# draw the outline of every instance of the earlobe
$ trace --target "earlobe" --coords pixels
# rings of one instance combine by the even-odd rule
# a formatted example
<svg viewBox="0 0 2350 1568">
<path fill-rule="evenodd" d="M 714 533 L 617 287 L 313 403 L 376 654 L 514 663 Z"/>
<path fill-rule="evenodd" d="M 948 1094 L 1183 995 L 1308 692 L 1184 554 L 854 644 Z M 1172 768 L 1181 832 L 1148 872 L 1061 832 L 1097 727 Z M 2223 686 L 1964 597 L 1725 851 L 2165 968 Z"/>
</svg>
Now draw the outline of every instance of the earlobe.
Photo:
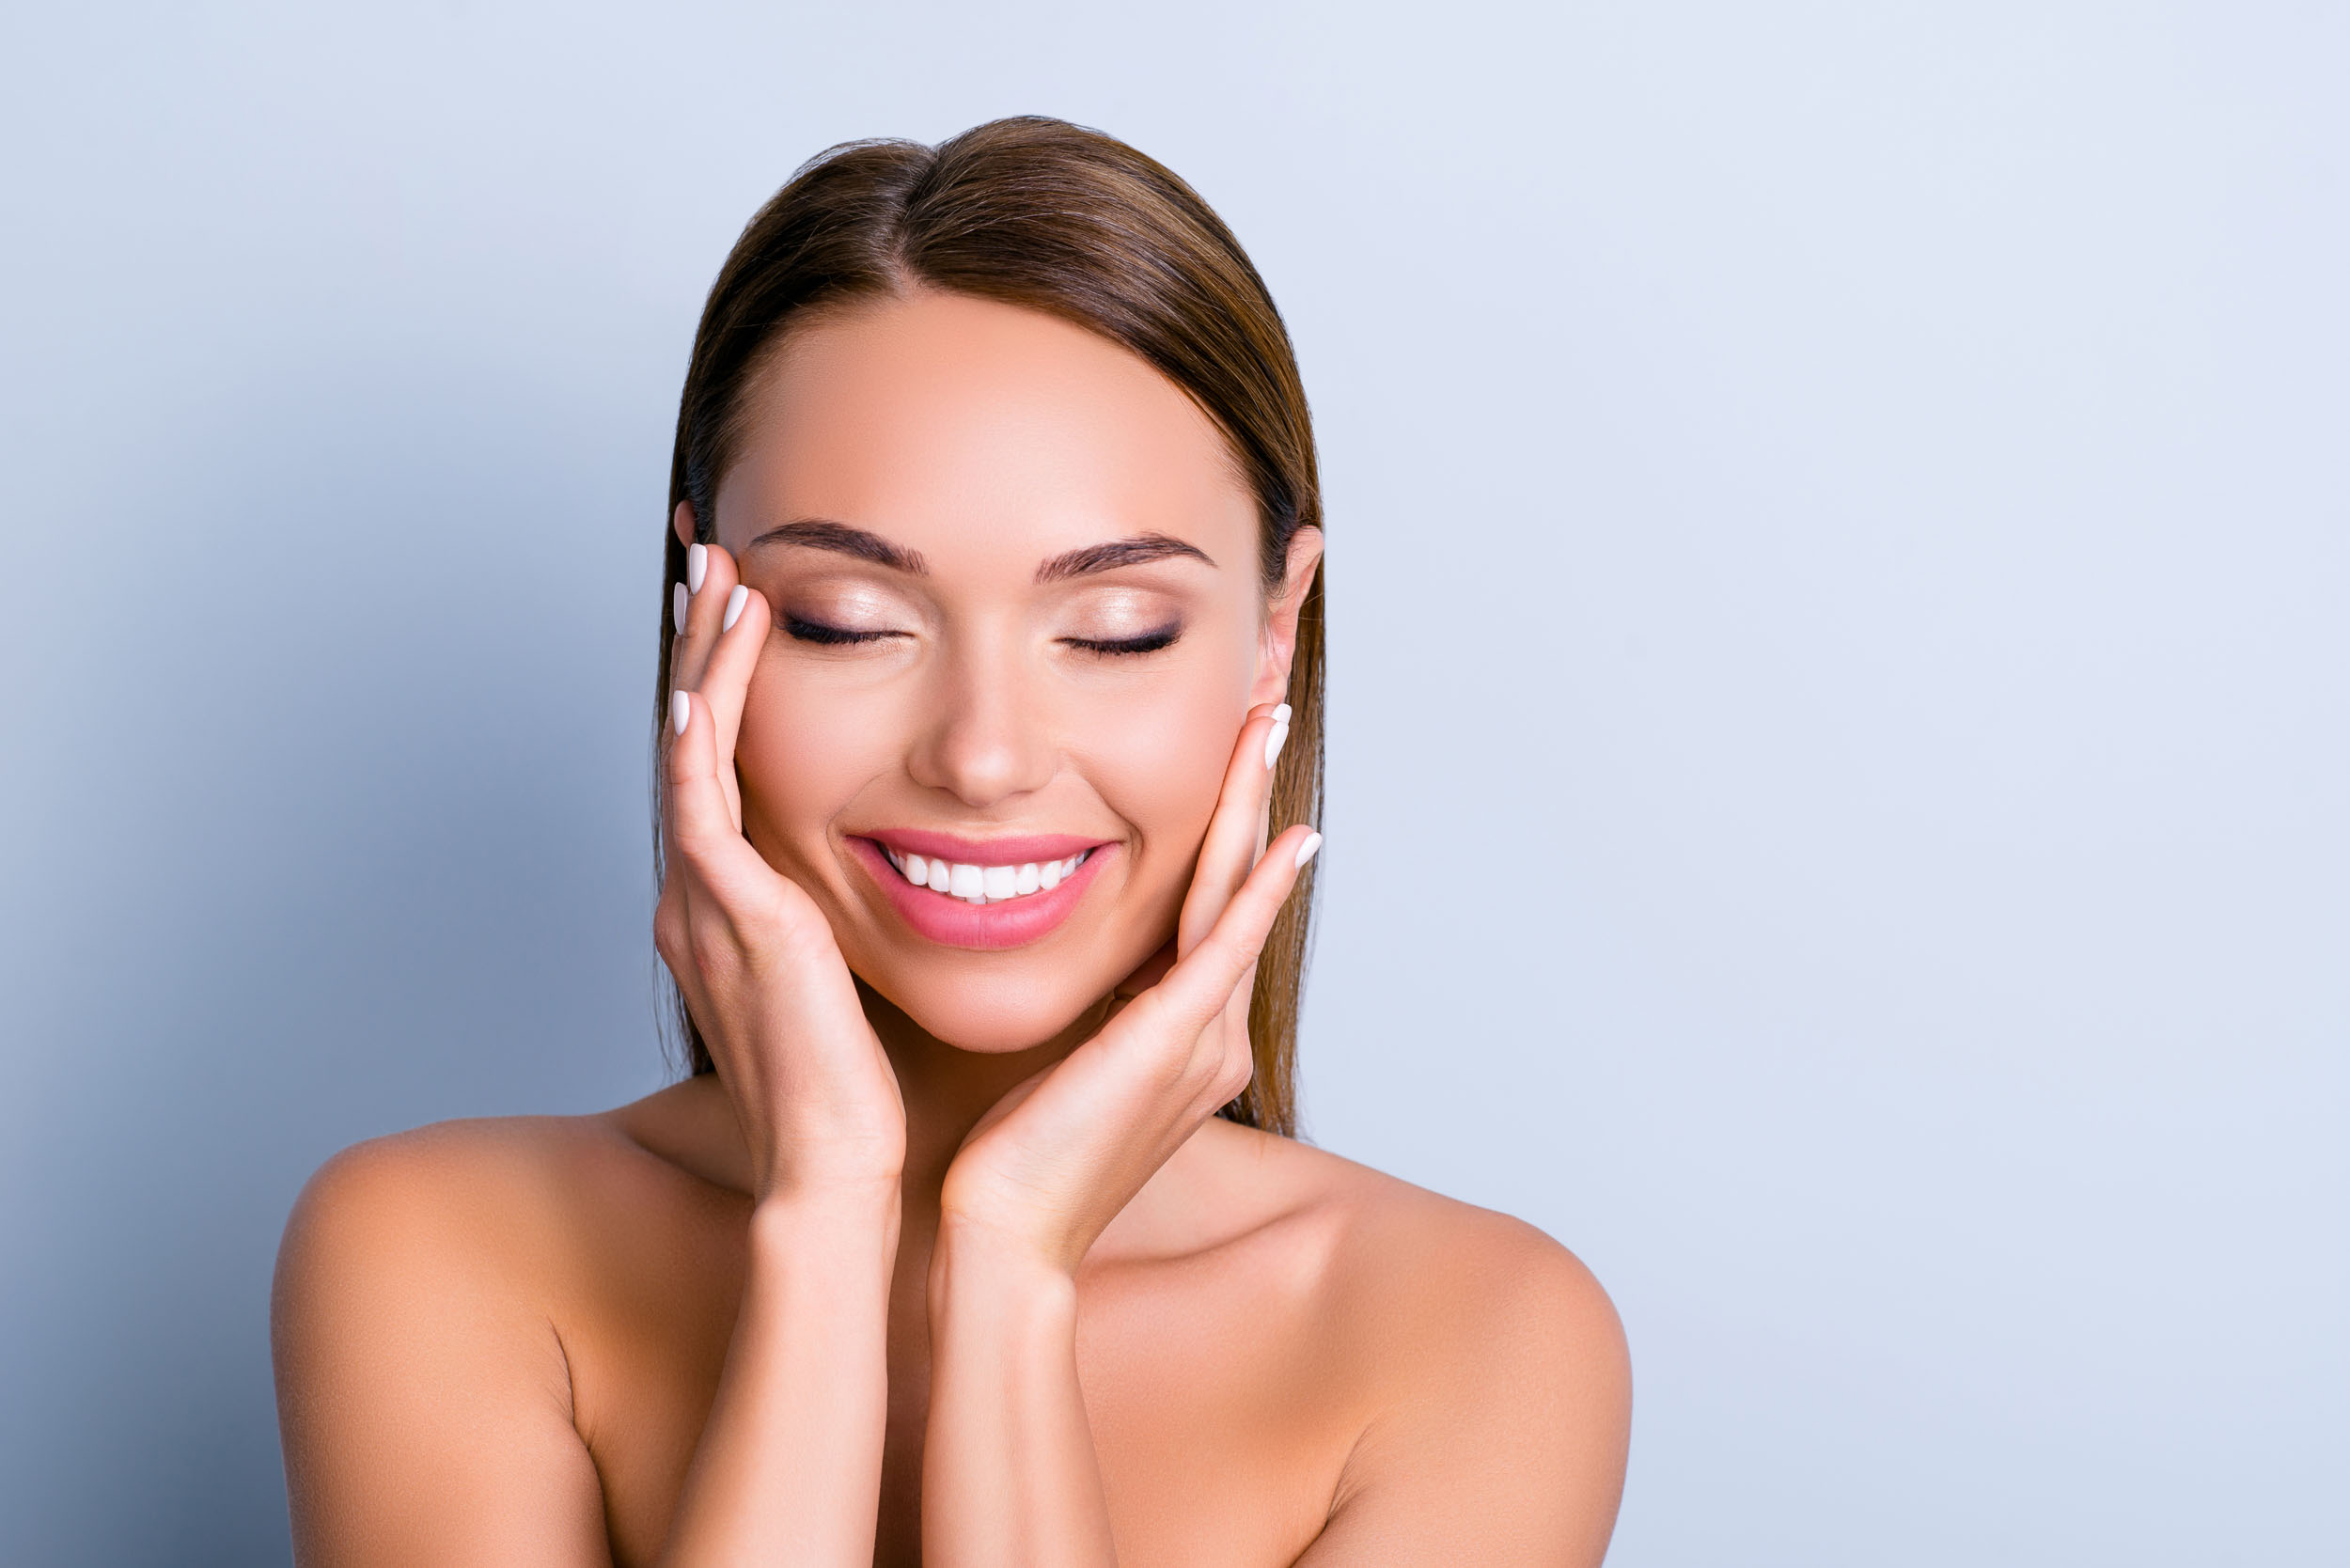
<svg viewBox="0 0 2350 1568">
<path fill-rule="evenodd" d="M 695 541 L 695 520 L 690 502 L 680 501 L 673 514 L 673 529 L 681 544 L 690 546 Z"/>
</svg>

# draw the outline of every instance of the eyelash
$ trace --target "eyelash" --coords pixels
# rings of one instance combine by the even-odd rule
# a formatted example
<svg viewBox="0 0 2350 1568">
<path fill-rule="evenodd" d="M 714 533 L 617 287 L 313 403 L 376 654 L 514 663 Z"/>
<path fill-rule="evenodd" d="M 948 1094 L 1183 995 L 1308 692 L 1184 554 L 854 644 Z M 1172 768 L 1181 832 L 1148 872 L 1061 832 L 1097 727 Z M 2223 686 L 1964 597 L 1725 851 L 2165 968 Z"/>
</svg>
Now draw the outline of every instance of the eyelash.
<svg viewBox="0 0 2350 1568">
<path fill-rule="evenodd" d="M 1179 625 L 1171 625 L 1154 632 L 1131 638 L 1106 641 L 1076 638 L 1061 639 L 1069 646 L 1104 655 L 1131 655 L 1147 653 L 1163 650 L 1177 641 L 1183 631 Z"/>
<path fill-rule="evenodd" d="M 871 642 L 898 635 L 892 632 L 845 630 L 805 620 L 793 616 L 785 617 L 785 629 L 788 635 L 800 641 L 827 646 L 850 645 Z"/>
<path fill-rule="evenodd" d="M 1181 626 L 1170 626 L 1136 637 L 1113 640 L 1072 638 L 1061 639 L 1067 646 L 1106 656 L 1140 655 L 1160 651 L 1174 644 L 1182 634 Z M 857 631 L 836 628 L 789 616 L 785 618 L 785 631 L 794 639 L 822 646 L 847 646 L 875 641 L 900 635 L 885 631 Z"/>
</svg>

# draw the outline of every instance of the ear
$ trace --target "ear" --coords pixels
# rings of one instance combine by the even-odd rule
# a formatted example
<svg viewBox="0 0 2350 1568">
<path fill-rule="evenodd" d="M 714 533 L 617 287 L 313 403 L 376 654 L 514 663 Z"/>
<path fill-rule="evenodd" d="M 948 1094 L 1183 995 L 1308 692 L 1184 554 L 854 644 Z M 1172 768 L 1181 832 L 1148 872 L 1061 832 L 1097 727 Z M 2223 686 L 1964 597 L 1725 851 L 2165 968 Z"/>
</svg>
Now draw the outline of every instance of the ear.
<svg viewBox="0 0 2350 1568">
<path fill-rule="evenodd" d="M 1320 527 L 1301 526 L 1294 532 L 1289 545 L 1282 586 L 1268 606 L 1261 639 L 1258 677 L 1250 694 L 1250 706 L 1285 699 L 1296 644 L 1298 620 L 1303 603 L 1323 557 L 1323 536 Z"/>
<path fill-rule="evenodd" d="M 681 501 L 675 510 L 673 516 L 673 528 L 682 545 L 690 546 L 695 541 L 695 520 L 690 502 Z"/>
</svg>

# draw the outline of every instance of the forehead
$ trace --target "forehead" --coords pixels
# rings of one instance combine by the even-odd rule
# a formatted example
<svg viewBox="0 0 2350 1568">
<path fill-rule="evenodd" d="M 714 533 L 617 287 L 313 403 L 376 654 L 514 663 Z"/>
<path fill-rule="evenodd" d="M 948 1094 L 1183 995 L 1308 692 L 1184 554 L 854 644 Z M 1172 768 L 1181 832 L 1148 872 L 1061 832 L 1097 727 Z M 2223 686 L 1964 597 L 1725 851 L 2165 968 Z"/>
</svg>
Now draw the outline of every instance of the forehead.
<svg viewBox="0 0 2350 1568">
<path fill-rule="evenodd" d="M 764 526 L 818 517 L 869 529 L 920 552 L 939 570 L 1031 572 L 1040 559 L 1111 539 L 1155 531 L 1192 542 L 1247 577 L 1255 557 L 1256 510 L 1220 431 L 1183 392 L 1139 357 L 1092 332 L 1034 310 L 964 295 L 923 290 L 826 316 L 794 332 L 751 389 L 746 419 L 716 506 L 719 542 L 737 551 Z"/>
</svg>

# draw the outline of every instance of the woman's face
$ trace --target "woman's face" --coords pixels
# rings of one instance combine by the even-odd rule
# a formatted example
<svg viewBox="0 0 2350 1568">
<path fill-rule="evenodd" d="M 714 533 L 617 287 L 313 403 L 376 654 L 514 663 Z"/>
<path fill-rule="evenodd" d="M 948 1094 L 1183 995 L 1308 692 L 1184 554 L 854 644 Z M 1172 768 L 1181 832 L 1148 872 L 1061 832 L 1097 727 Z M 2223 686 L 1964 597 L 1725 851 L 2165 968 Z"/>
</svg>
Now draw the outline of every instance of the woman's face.
<svg viewBox="0 0 2350 1568">
<path fill-rule="evenodd" d="M 774 627 L 750 684 L 736 755 L 747 837 L 825 909 L 851 969 L 935 1037 L 972 1050 L 1007 1051 L 1037 1045 L 1066 1029 L 1170 937 L 1231 750 L 1249 708 L 1284 696 L 1299 597 L 1320 550 L 1318 533 L 1301 529 L 1286 588 L 1269 606 L 1260 582 L 1257 509 L 1217 430 L 1172 382 L 1110 341 L 1041 312 L 926 290 L 802 325 L 750 390 L 746 425 L 715 502 L 715 536 L 774 611 Z"/>
</svg>

